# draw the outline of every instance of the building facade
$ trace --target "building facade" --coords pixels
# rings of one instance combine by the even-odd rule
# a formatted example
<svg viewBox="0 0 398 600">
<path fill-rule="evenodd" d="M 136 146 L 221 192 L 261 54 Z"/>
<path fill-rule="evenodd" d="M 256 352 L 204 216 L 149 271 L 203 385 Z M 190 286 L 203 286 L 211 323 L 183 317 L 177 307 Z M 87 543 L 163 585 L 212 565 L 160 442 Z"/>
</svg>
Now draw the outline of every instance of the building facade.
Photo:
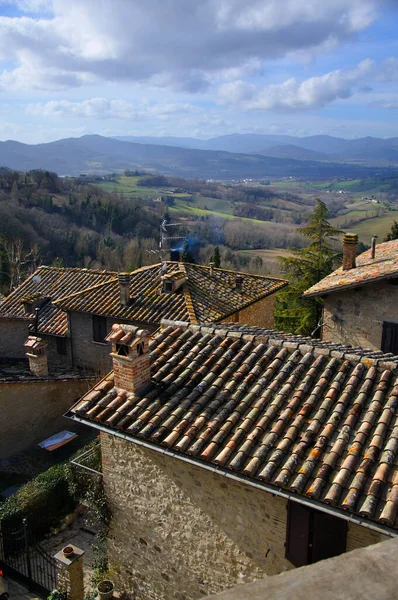
<svg viewBox="0 0 398 600">
<path fill-rule="evenodd" d="M 112 513 L 108 555 L 113 569 L 121 573 L 117 584 L 132 597 L 162 599 L 179 598 L 194 599 L 261 576 L 279 573 L 380 541 L 397 534 L 397 511 L 398 477 L 394 462 L 397 456 L 398 362 L 380 353 L 376 356 L 360 350 L 237 324 L 202 326 L 170 322 L 154 335 L 130 325 L 116 324 L 107 338 L 112 344 L 113 373 L 108 375 L 73 407 L 67 416 L 101 431 L 104 487 Z"/>
<path fill-rule="evenodd" d="M 394 355 L 398 354 L 398 240 L 380 244 L 358 256 L 356 254 L 357 236 L 346 235 L 343 244 L 344 259 L 343 266 L 313 286 L 303 294 L 307 298 L 321 298 L 323 301 L 322 340 L 359 347 L 368 348 L 374 351 L 390 352 Z"/>
</svg>

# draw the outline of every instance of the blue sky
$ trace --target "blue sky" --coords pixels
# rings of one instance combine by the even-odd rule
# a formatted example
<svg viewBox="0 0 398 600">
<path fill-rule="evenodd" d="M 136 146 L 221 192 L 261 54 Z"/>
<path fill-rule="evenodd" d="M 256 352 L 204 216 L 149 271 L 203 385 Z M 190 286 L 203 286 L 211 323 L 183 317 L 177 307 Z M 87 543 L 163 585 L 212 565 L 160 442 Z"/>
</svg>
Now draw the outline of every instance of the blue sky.
<svg viewBox="0 0 398 600">
<path fill-rule="evenodd" d="M 298 135 L 326 134 L 349 138 L 366 136 L 387 137 L 398 136 L 398 0 L 125 0 L 0 0 L 0 138 L 35 143 L 90 133 L 106 135 L 170 135 L 206 138 L 232 133 L 272 133 Z"/>
</svg>

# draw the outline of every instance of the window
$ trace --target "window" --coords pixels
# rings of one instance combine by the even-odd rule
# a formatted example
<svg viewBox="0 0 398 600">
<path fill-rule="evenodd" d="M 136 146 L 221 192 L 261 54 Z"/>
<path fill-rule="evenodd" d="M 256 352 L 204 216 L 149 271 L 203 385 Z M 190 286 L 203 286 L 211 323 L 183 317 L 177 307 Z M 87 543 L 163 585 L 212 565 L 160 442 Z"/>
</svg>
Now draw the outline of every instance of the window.
<svg viewBox="0 0 398 600">
<path fill-rule="evenodd" d="M 299 567 L 339 555 L 346 551 L 346 544 L 347 524 L 344 520 L 316 510 L 307 507 L 295 502 L 289 501 L 288 506 L 287 539 L 286 537 L 286 557 L 294 566 Z"/>
<path fill-rule="evenodd" d="M 67 355 L 67 339 L 62 337 L 57 337 L 56 340 L 57 353 L 60 355 Z"/>
<path fill-rule="evenodd" d="M 381 350 L 384 352 L 390 352 L 394 354 L 398 354 L 398 323 L 387 322 L 383 322 L 382 338 L 381 345 Z"/>
<path fill-rule="evenodd" d="M 163 293 L 172 293 L 173 291 L 173 283 L 171 280 L 167 280 L 163 282 Z"/>
<path fill-rule="evenodd" d="M 92 315 L 93 329 L 93 341 L 100 343 L 105 343 L 104 339 L 107 334 L 107 329 L 106 318 L 98 315 Z"/>
</svg>

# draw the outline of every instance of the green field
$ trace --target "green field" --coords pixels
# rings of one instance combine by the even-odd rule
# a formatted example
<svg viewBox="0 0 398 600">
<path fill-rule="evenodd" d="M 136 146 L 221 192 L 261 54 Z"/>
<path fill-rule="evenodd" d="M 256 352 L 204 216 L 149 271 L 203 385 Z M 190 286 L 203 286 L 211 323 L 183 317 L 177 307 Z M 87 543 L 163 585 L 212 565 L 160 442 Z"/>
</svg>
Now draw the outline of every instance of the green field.
<svg viewBox="0 0 398 600">
<path fill-rule="evenodd" d="M 357 224 L 350 229 L 359 235 L 360 240 L 369 245 L 374 234 L 377 235 L 380 241 L 382 241 L 390 230 L 394 220 L 398 221 L 398 211 L 392 211 L 383 216 L 370 219 Z"/>
</svg>

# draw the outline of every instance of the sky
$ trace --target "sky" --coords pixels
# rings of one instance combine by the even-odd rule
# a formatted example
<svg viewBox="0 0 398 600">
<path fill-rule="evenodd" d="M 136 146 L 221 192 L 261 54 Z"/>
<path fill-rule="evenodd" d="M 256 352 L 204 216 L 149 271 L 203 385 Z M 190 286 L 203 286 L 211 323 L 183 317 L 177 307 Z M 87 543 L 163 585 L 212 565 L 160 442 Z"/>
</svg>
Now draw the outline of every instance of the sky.
<svg viewBox="0 0 398 600">
<path fill-rule="evenodd" d="M 117 135 L 186 136 L 204 139 L 234 133 L 287 134 L 301 136 L 324 134 L 347 138 L 398 136 L 398 0 L 0 0 L 0 140 L 12 139 L 26 143 L 39 143 L 94 133 L 108 136 Z"/>
</svg>

